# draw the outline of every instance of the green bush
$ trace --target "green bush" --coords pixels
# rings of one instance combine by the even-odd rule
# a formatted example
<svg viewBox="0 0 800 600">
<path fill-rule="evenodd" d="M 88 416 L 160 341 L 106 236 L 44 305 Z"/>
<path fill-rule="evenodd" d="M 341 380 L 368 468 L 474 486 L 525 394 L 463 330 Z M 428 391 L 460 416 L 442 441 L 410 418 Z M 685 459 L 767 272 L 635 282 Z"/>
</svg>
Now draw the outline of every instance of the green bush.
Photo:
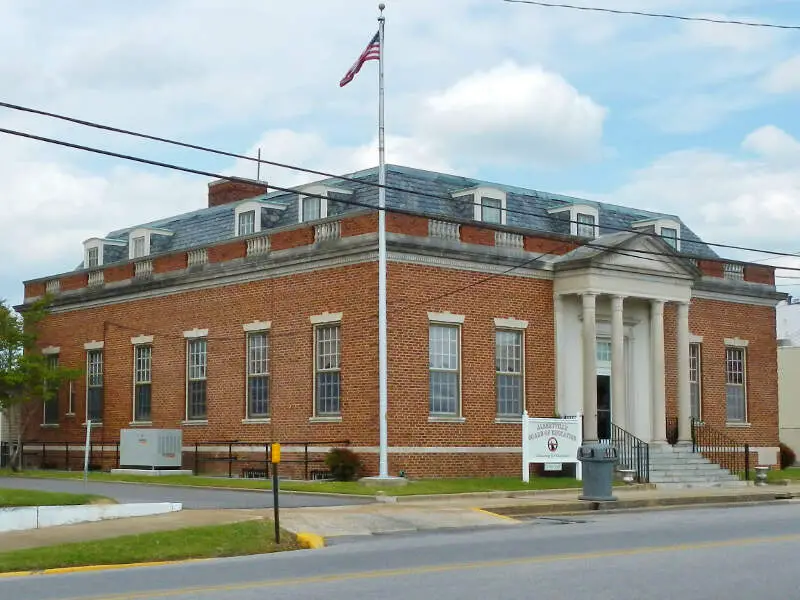
<svg viewBox="0 0 800 600">
<path fill-rule="evenodd" d="M 794 465 L 796 458 L 796 454 L 790 447 L 783 443 L 779 443 L 780 453 L 780 467 L 782 470 Z"/>
<path fill-rule="evenodd" d="M 363 465 L 357 454 L 350 450 L 345 448 L 333 448 L 326 456 L 325 463 L 334 479 L 338 481 L 351 481 L 358 477 Z"/>
</svg>

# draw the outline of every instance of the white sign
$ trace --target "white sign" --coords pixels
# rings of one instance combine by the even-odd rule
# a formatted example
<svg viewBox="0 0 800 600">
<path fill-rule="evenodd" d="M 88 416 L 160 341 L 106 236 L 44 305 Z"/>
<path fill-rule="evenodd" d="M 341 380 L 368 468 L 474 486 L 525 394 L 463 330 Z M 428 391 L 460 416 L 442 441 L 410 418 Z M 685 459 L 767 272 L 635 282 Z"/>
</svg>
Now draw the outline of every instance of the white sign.
<svg viewBox="0 0 800 600">
<path fill-rule="evenodd" d="M 522 422 L 522 459 L 523 481 L 529 482 L 529 465 L 533 463 L 544 463 L 545 465 L 555 463 L 576 463 L 576 479 L 581 480 L 580 463 L 577 458 L 578 450 L 582 443 L 582 421 L 581 416 L 561 418 L 529 418 L 526 410 Z"/>
</svg>

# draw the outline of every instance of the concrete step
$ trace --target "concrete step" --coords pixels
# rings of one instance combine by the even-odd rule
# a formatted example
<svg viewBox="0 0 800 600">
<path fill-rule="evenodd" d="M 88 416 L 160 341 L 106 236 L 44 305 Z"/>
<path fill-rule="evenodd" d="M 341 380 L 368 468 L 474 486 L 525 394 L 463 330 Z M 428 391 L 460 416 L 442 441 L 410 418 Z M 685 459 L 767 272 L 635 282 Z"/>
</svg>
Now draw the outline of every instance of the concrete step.
<svg viewBox="0 0 800 600">
<path fill-rule="evenodd" d="M 681 489 L 689 489 L 696 488 L 701 489 L 706 488 L 738 488 L 747 487 L 749 483 L 739 480 L 737 481 L 714 482 L 692 483 L 662 482 L 654 482 L 658 489 L 676 490 Z"/>
</svg>

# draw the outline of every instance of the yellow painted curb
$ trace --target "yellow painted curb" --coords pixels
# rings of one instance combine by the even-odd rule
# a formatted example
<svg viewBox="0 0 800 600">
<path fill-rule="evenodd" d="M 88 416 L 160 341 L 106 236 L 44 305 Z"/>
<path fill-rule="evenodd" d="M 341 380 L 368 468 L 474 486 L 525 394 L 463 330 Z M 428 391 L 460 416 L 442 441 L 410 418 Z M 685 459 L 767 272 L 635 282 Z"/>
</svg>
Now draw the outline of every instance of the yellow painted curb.
<svg viewBox="0 0 800 600">
<path fill-rule="evenodd" d="M 140 567 L 149 567 L 189 563 L 193 562 L 197 562 L 210 559 L 184 559 L 186 560 L 158 561 L 135 563 L 79 566 L 56 568 L 37 570 L 0 573 L 0 579 L 36 575 L 49 575 L 110 570 L 135 568 Z"/>
<path fill-rule="evenodd" d="M 499 514 L 485 509 L 479 508 L 474 508 L 471 510 L 478 512 L 486 514 L 492 516 L 517 523 L 521 522 L 519 520 L 506 515 Z"/>
<path fill-rule="evenodd" d="M 317 549 L 325 547 L 325 539 L 321 536 L 316 534 L 305 532 L 301 532 L 296 535 L 297 541 L 301 547 L 309 549 Z"/>
</svg>

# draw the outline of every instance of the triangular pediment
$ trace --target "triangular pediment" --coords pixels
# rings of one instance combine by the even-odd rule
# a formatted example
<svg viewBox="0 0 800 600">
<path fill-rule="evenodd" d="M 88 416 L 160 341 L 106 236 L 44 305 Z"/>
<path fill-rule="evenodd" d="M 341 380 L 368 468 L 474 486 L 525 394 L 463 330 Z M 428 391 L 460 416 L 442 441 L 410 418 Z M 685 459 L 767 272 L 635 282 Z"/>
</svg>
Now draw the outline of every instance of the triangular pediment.
<svg viewBox="0 0 800 600">
<path fill-rule="evenodd" d="M 630 232 L 621 232 L 600 237 L 558 259 L 554 264 L 556 271 L 584 268 L 624 271 L 685 278 L 698 276 L 698 272 L 695 266 L 687 259 L 676 253 L 666 242 L 655 236 Z"/>
</svg>

